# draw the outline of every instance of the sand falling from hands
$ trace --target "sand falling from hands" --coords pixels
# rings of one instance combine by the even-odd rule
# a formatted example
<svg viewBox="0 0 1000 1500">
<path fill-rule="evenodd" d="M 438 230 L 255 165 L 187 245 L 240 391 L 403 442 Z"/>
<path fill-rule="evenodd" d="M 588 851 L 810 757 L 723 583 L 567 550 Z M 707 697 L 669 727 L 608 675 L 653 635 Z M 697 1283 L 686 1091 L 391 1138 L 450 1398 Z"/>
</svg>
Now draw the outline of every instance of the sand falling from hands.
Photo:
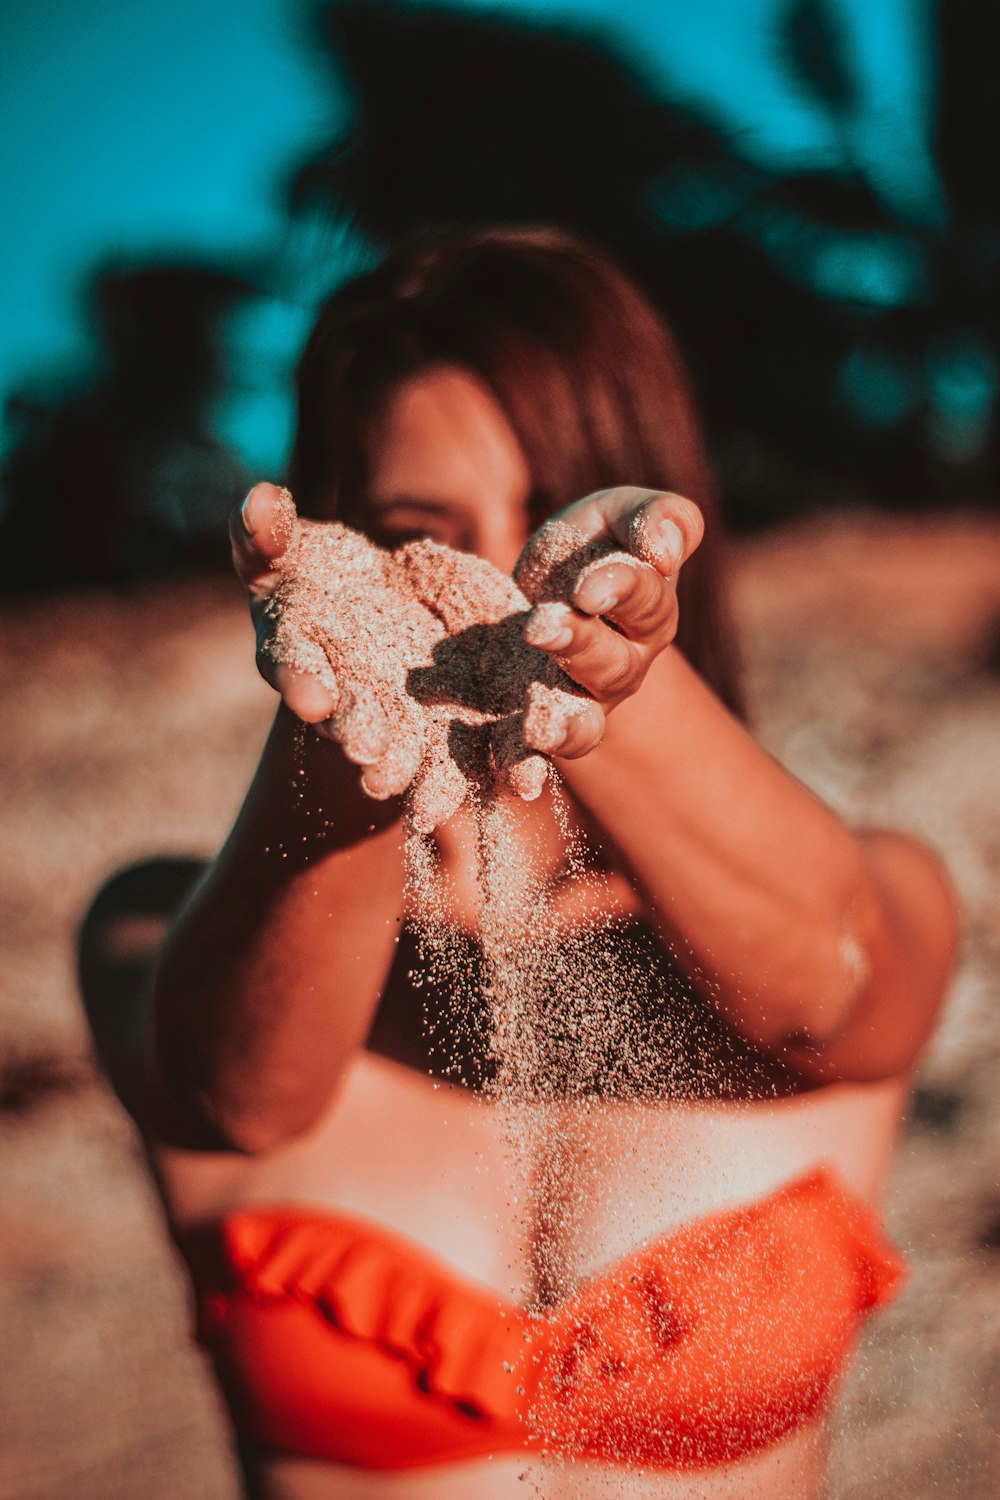
<svg viewBox="0 0 1000 1500">
<path fill-rule="evenodd" d="M 289 543 L 270 602 L 270 657 L 321 680 L 335 700 L 331 729 L 349 758 L 360 764 L 364 792 L 376 799 L 403 797 L 408 921 L 416 932 L 423 970 L 415 979 L 450 994 L 450 1010 L 436 1040 L 442 1072 L 455 1076 L 468 1042 L 488 1053 L 485 1087 L 501 1108 L 514 1159 L 518 1202 L 508 1205 L 531 1245 L 531 1283 L 512 1289 L 538 1315 L 576 1290 L 577 1231 L 583 1216 L 578 1147 L 581 1120 L 655 1085 L 658 1098 L 672 1091 L 664 1075 L 665 1040 L 636 1025 L 625 999 L 643 996 L 656 1009 L 655 982 L 645 955 L 620 940 L 623 925 L 572 828 L 556 771 L 542 748 L 557 748 L 573 715 L 594 710 L 589 699 L 546 653 L 525 642 L 525 625 L 530 611 L 559 620 L 580 569 L 613 557 L 646 566 L 605 543 L 592 543 L 562 522 L 550 522 L 517 582 L 480 558 L 423 539 L 386 552 L 343 524 L 302 524 L 289 514 Z M 475 830 L 479 901 L 476 955 L 450 918 L 452 907 L 433 834 L 462 808 Z M 515 799 L 534 800 L 548 787 L 562 831 L 563 861 L 557 878 L 541 873 Z M 590 907 L 604 913 L 581 928 L 559 919 L 555 886 L 567 877 L 599 887 Z M 638 1123 L 627 1141 L 619 1128 L 618 1148 L 635 1157 L 641 1152 Z M 608 1215 L 627 1215 L 629 1205 L 608 1202 Z M 537 1409 L 528 1418 L 544 1430 L 545 1414 Z"/>
</svg>

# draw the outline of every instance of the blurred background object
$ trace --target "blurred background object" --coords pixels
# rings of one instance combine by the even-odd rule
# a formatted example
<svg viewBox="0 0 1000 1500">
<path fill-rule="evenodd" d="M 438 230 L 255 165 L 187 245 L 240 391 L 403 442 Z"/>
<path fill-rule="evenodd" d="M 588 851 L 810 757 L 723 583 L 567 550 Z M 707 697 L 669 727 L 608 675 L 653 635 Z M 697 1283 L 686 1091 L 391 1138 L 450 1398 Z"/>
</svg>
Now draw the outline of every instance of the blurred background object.
<svg viewBox="0 0 1000 1500">
<path fill-rule="evenodd" d="M 93 287 L 96 372 L 90 382 L 59 397 L 11 396 L 6 410 L 15 437 L 6 464 L 1 581 L 30 585 L 105 584 L 218 558 L 217 544 L 232 505 L 248 485 L 247 472 L 237 453 L 212 431 L 211 406 L 226 378 L 220 356 L 220 328 L 226 313 L 251 295 L 251 286 L 232 275 L 202 267 L 171 265 L 99 272 Z"/>
<path fill-rule="evenodd" d="M 996 404 L 1000 353 L 1000 188 L 992 164 L 1000 132 L 993 85 L 1000 12 L 985 0 L 705 0 L 692 12 L 646 0 L 428 4 L 418 0 L 350 0 L 309 6 L 272 0 L 250 13 L 235 3 L 130 6 L 127 21 L 100 0 L 71 15 L 47 0 L 5 9 L 0 34 L 13 83 L 4 96 L 8 212 L 18 231 L 4 238 L 7 335 L 0 340 L 0 389 L 6 394 L 2 579 L 31 586 L 140 577 L 223 556 L 221 518 L 250 473 L 280 475 L 289 433 L 288 372 L 319 295 L 402 235 L 426 225 L 551 220 L 607 244 L 650 291 L 677 330 L 692 367 L 729 518 L 741 531 L 852 499 L 898 508 L 992 502 L 997 488 Z M 52 532 L 86 511 L 86 534 L 60 544 Z"/>
<path fill-rule="evenodd" d="M 243 599 L 228 573 L 225 512 L 251 478 L 281 476 L 290 434 L 292 368 L 319 297 L 411 229 L 428 224 L 555 219 L 607 244 L 647 287 L 679 332 L 696 381 L 727 513 L 738 532 L 736 590 L 761 738 L 789 767 L 854 822 L 908 826 L 943 850 L 967 911 L 966 953 L 947 1015 L 920 1075 L 891 1196 L 889 1223 L 914 1267 L 908 1293 L 871 1335 L 842 1401 L 831 1492 L 839 1500 L 980 1500 L 1000 1492 L 1000 1102 L 1000 534 L 997 429 L 1000 237 L 1000 6 L 985 0 L 468 0 L 464 3 L 155 0 L 13 0 L 0 10 L 3 235 L 0 382 L 5 414 L 0 511 L 0 653 L 3 852 L 0 858 L 0 1311 L 10 1356 L 0 1363 L 0 1495 L 35 1500 L 230 1500 L 240 1489 L 224 1419 L 188 1335 L 189 1308 L 134 1132 L 94 1065 L 79 990 L 100 933 L 94 893 L 123 864 L 141 864 L 150 898 L 211 854 L 235 813 L 274 705 L 255 673 Z M 121 971 L 148 949 L 157 914 L 131 910 Z"/>
</svg>

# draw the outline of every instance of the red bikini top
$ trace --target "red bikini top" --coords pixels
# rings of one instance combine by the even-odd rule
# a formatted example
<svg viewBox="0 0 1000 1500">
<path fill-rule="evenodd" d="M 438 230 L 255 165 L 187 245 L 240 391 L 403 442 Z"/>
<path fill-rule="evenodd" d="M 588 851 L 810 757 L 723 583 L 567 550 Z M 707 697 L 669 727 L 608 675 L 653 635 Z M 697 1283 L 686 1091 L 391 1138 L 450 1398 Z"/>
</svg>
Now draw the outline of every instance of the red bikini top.
<svg viewBox="0 0 1000 1500">
<path fill-rule="evenodd" d="M 595 1277 L 576 1296 L 543 1315 L 530 1315 L 378 1226 L 306 1207 L 238 1210 L 185 1246 L 199 1289 L 199 1336 L 213 1354 L 241 1436 L 259 1446 L 372 1469 L 398 1469 L 530 1448 L 580 1457 L 681 1469 L 732 1462 L 775 1442 L 816 1413 L 847 1357 L 863 1315 L 893 1298 L 904 1266 L 882 1235 L 873 1212 L 821 1167 L 751 1205 L 716 1212 L 649 1243 Z"/>
</svg>

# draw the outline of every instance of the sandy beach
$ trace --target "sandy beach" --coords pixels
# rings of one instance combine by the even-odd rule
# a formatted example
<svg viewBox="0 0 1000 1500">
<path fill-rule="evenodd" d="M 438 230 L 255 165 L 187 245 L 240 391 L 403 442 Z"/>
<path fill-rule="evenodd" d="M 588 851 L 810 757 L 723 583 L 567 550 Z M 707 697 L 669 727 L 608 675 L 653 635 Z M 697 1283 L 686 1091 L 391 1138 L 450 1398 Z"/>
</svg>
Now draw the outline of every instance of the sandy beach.
<svg viewBox="0 0 1000 1500">
<path fill-rule="evenodd" d="M 210 856 L 234 816 L 273 712 L 273 696 L 256 675 L 246 610 L 236 583 L 220 578 L 143 587 L 128 595 L 63 596 L 0 609 L 2 788 L 0 1015 L 0 1290 L 5 1356 L 0 1365 L 0 1496 L 26 1500 L 234 1500 L 240 1493 L 225 1417 L 189 1335 L 189 1301 L 134 1129 L 92 1064 L 75 971 L 80 919 L 103 881 L 123 865 L 157 855 Z M 911 1278 L 899 1302 L 872 1327 L 838 1405 L 830 1500 L 983 1500 L 1000 1493 L 1000 881 L 1000 522 L 973 516 L 928 522 L 846 513 L 738 545 L 733 565 L 756 723 L 766 747 L 853 823 L 913 829 L 943 853 L 966 910 L 963 957 L 944 1018 L 918 1077 L 887 1204 L 889 1230 L 911 1261 Z"/>
</svg>

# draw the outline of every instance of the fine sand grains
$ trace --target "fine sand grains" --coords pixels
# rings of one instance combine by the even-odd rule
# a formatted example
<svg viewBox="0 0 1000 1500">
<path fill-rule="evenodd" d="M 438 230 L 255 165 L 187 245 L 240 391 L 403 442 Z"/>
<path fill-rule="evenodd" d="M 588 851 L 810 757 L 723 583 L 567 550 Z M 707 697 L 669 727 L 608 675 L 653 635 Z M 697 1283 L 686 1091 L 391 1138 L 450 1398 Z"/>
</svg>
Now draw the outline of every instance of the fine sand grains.
<svg viewBox="0 0 1000 1500">
<path fill-rule="evenodd" d="M 547 654 L 524 640 L 528 615 L 561 617 L 580 574 L 611 559 L 641 568 L 648 565 L 557 520 L 543 527 L 519 562 L 516 581 L 481 558 L 421 539 L 388 553 L 343 524 L 300 523 L 288 503 L 288 546 L 269 606 L 272 628 L 267 648 L 271 658 L 318 677 L 335 698 L 331 729 L 348 756 L 362 765 L 362 788 L 373 798 L 403 797 L 408 904 L 431 975 L 452 991 L 469 989 L 468 950 L 451 929 L 449 899 L 430 834 L 465 804 L 475 829 L 479 902 L 477 933 L 487 988 L 498 1091 L 515 1097 L 593 1093 L 597 1072 L 641 1073 L 641 1063 L 614 1033 L 623 988 L 634 991 L 639 975 L 611 961 L 613 916 L 584 936 L 556 921 L 552 898 L 507 793 L 534 800 L 549 778 L 563 842 L 562 878 L 592 882 L 551 762 L 530 745 L 559 745 L 570 717 L 592 707 L 589 699 Z"/>
<path fill-rule="evenodd" d="M 556 521 L 543 529 L 513 580 L 483 560 L 424 540 L 387 553 L 342 524 L 305 525 L 292 520 L 291 540 L 271 602 L 271 657 L 320 678 L 337 702 L 331 728 L 348 756 L 363 766 L 362 787 L 375 798 L 403 795 L 408 909 L 427 978 L 453 996 L 447 1024 L 458 1033 L 486 998 L 487 1034 L 476 1028 L 476 1044 L 491 1053 L 488 1089 L 502 1109 L 519 1189 L 510 1210 L 532 1245 L 532 1283 L 517 1289 L 528 1308 L 539 1314 L 573 1290 L 565 1251 L 578 1213 L 574 1180 L 575 1119 L 649 1074 L 641 1033 L 627 1025 L 623 997 L 650 991 L 651 979 L 624 944 L 609 901 L 604 919 L 583 932 L 558 921 L 550 878 L 542 875 L 510 795 L 534 800 L 549 779 L 563 843 L 562 878 L 600 882 L 587 866 L 551 761 L 525 743 L 559 745 L 570 717 L 590 701 L 545 653 L 525 643 L 525 624 L 532 609 L 560 618 L 581 571 L 609 559 L 647 566 Z M 479 895 L 477 963 L 451 921 L 451 902 L 432 832 L 466 804 L 475 830 Z"/>
<path fill-rule="evenodd" d="M 266 649 L 273 660 L 318 677 L 337 701 L 331 727 L 348 757 L 363 765 L 363 790 L 378 799 L 404 795 L 408 828 L 426 834 L 448 819 L 467 799 L 487 797 L 500 784 L 528 801 L 540 795 L 549 768 L 544 757 L 525 747 L 526 725 L 533 744 L 557 746 L 571 718 L 588 700 L 546 654 L 525 642 L 524 626 L 532 605 L 512 579 L 480 558 L 423 539 L 388 553 L 341 523 L 309 525 L 293 521 L 290 545 L 282 560 L 280 580 L 268 604 L 273 629 Z M 563 609 L 552 598 L 535 613 Z M 565 527 L 564 550 L 579 540 Z"/>
<path fill-rule="evenodd" d="M 288 545 L 268 607 L 272 627 L 266 648 L 272 659 L 319 678 L 336 700 L 330 728 L 348 756 L 362 765 L 362 787 L 373 798 L 403 797 L 409 910 L 415 919 L 428 965 L 454 991 L 467 981 L 468 958 L 450 931 L 449 905 L 430 834 L 465 804 L 473 814 L 480 902 L 477 927 L 492 1008 L 492 1041 L 506 1092 L 534 1093 L 554 1082 L 553 1038 L 539 1039 L 539 1016 L 552 1016 L 557 982 L 552 960 L 566 945 L 557 945 L 550 890 L 541 878 L 506 794 L 533 801 L 551 776 L 564 847 L 564 874 L 585 879 L 584 866 L 549 759 L 527 745 L 559 745 L 571 716 L 592 708 L 589 699 L 546 653 L 525 642 L 528 615 L 560 617 L 580 572 L 609 558 L 645 565 L 556 521 L 543 528 L 520 566 L 517 583 L 487 561 L 423 539 L 388 553 L 345 525 L 300 523 L 288 503 Z M 562 1034 L 562 1047 L 580 1063 L 580 1038 Z M 599 966 L 578 956 L 590 980 Z"/>
</svg>

